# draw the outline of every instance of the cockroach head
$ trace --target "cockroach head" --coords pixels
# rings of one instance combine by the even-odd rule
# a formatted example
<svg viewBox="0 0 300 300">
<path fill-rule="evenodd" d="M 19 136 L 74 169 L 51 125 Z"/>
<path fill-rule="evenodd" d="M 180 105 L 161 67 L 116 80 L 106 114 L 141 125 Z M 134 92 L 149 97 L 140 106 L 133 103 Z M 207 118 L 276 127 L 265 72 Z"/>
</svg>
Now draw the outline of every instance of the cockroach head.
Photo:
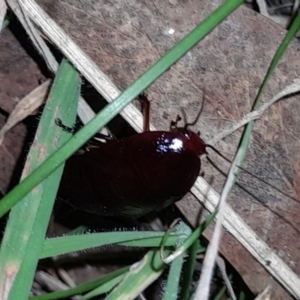
<svg viewBox="0 0 300 300">
<path fill-rule="evenodd" d="M 204 97 L 204 92 L 203 95 L 203 99 L 201 107 L 194 121 L 193 122 L 189 122 L 188 123 L 186 114 L 183 108 L 181 108 L 181 110 L 184 120 L 184 127 L 178 127 L 177 125 L 180 120 L 182 119 L 178 114 L 176 120 L 171 122 L 170 127 L 170 131 L 175 133 L 175 132 L 179 133 L 184 136 L 185 147 L 191 150 L 198 156 L 202 155 L 206 153 L 206 145 L 204 141 L 200 138 L 200 132 L 196 133 L 189 129 L 189 127 L 195 125 L 198 121 L 203 109 Z"/>
</svg>

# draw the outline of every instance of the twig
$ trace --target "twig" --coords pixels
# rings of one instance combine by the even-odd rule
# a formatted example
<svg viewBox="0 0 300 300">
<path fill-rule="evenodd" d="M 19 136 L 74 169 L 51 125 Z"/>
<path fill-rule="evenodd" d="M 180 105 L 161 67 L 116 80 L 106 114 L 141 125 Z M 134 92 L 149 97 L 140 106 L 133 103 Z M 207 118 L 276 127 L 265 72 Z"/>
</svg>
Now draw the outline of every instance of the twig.
<svg viewBox="0 0 300 300">
<path fill-rule="evenodd" d="M 251 121 L 255 120 L 261 117 L 266 110 L 272 105 L 279 100 L 292 94 L 294 94 L 300 91 L 300 78 L 295 78 L 297 79 L 294 79 L 293 83 L 286 87 L 280 92 L 267 102 L 262 105 L 261 106 L 261 107 L 254 111 L 246 115 L 241 119 L 227 129 L 224 130 L 218 134 L 215 135 L 211 140 L 207 141 L 208 144 L 213 145 L 224 138 L 240 128 L 244 126 Z"/>
<path fill-rule="evenodd" d="M 207 249 L 203 263 L 203 268 L 201 276 L 196 292 L 194 300 L 207 300 L 209 296 L 210 284 L 216 259 L 218 254 L 219 245 L 221 240 L 222 226 L 225 219 L 226 200 L 232 186 L 230 183 L 233 181 L 234 176 L 234 169 L 233 165 L 232 165 L 227 177 L 226 182 L 222 191 L 219 202 L 218 209 L 217 221 L 214 230 L 213 235 Z"/>
<path fill-rule="evenodd" d="M 12 112 L 4 125 L 0 131 L 0 147 L 2 143 L 5 135 L 11 128 L 13 128 L 17 124 L 28 116 L 38 108 L 44 101 L 51 81 L 47 79 L 43 84 L 39 86 L 23 98 L 16 106 Z"/>
<path fill-rule="evenodd" d="M 70 287 L 58 279 L 43 271 L 37 271 L 35 277 L 35 281 L 39 283 L 41 285 L 47 287 L 47 289 L 53 292 L 65 290 L 68 290 Z M 79 296 L 73 296 L 72 299 L 76 300 L 80 298 Z"/>
</svg>

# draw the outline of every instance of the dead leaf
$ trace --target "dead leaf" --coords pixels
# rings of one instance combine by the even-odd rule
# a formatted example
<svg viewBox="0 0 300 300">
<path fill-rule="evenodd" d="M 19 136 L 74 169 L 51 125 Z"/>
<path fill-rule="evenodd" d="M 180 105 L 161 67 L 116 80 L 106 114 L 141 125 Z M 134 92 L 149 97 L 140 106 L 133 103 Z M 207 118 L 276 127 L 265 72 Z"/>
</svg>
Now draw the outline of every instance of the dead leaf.
<svg viewBox="0 0 300 300">
<path fill-rule="evenodd" d="M 42 84 L 35 89 L 29 94 L 27 95 L 21 100 L 17 104 L 4 125 L 0 131 L 0 147 L 3 142 L 4 137 L 7 132 L 17 124 L 33 113 L 34 111 L 42 105 L 45 100 L 51 81 L 52 80 L 47 80 Z"/>
</svg>

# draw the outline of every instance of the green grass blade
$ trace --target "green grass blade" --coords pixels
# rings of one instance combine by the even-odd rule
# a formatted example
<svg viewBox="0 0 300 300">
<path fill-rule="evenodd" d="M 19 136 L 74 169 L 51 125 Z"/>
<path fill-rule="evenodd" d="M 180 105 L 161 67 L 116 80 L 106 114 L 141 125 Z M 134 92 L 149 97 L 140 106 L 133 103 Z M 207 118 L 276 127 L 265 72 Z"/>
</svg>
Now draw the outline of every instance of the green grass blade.
<svg viewBox="0 0 300 300">
<path fill-rule="evenodd" d="M 91 248 L 114 244 L 117 243 L 123 245 L 137 247 L 151 247 L 160 246 L 162 239 L 166 233 L 162 232 L 108 232 L 106 233 L 100 233 L 77 235 L 59 237 L 55 238 L 47 239 L 44 242 L 43 248 L 40 254 L 40 259 L 63 254 L 74 251 L 80 251 Z M 179 232 L 171 235 L 166 242 L 166 246 L 174 245 L 177 242 L 178 238 L 186 238 L 187 236 Z"/>
<path fill-rule="evenodd" d="M 44 239 L 50 216 L 55 199 L 62 171 L 63 165 L 39 185 L 11 210 L 0 251 L 0 288 L 8 289 L 9 295 L 8 299 L 27 299 Z M 78 74 L 69 63 L 63 60 L 44 110 L 36 135 L 34 142 L 31 148 L 24 168 L 22 177 L 26 176 L 46 159 L 47 156 L 57 150 L 59 146 L 67 141 L 70 135 L 53 124 L 56 117 L 64 118 L 69 124 L 73 124 L 76 114 L 77 103 L 79 95 L 79 90 L 80 78 Z M 4 291 L 0 291 L 2 296 Z"/>
<path fill-rule="evenodd" d="M 185 267 L 184 268 L 184 275 L 180 299 L 184 300 L 188 300 L 190 297 L 190 292 L 193 279 L 193 277 L 198 249 L 200 248 L 200 244 L 198 239 L 197 239 L 190 248 L 188 252 L 188 256 Z"/>
<path fill-rule="evenodd" d="M 168 276 L 168 278 L 166 286 L 164 290 L 164 295 L 162 299 L 163 300 L 173 299 L 177 299 L 178 292 L 179 288 L 179 284 L 182 271 L 183 264 L 185 255 L 186 255 L 184 251 L 183 253 L 174 259 L 171 264 Z M 176 227 L 175 232 L 180 232 L 184 231 L 186 234 L 191 235 L 191 231 L 190 227 L 183 222 L 180 222 Z M 178 239 L 178 241 L 177 246 L 181 246 L 186 239 L 187 238 L 180 238 L 182 239 Z"/>
<path fill-rule="evenodd" d="M 180 239 L 186 240 L 183 244 L 186 251 L 209 225 L 213 220 L 218 210 L 209 215 L 205 221 L 188 237 L 185 229 L 184 228 L 170 234 L 170 236 L 166 236 L 164 232 L 116 232 L 98 233 L 86 234 L 70 235 L 47 239 L 44 242 L 43 248 L 40 253 L 40 259 L 46 258 L 63 254 L 74 251 L 80 251 L 91 248 L 117 243 L 124 246 L 141 247 L 158 247 L 163 243 L 165 247 L 173 245 Z"/>
<path fill-rule="evenodd" d="M 181 254 L 183 255 L 178 256 L 171 264 L 168 276 L 167 284 L 165 290 L 162 300 L 177 299 L 177 294 L 178 296 L 180 278 L 182 273 L 182 268 L 184 260 L 185 254 Z"/>
<path fill-rule="evenodd" d="M 151 67 L 118 97 L 104 108 L 100 113 L 77 133 L 73 137 L 70 141 L 63 146 L 48 159 L 29 176 L 26 178 L 15 188 L 4 197 L 0 203 L 0 217 L 4 215 L 14 205 L 42 180 L 50 174 L 88 140 L 101 128 L 114 117 L 127 105 L 146 88 L 165 72 L 173 64 L 203 38 L 227 16 L 243 2 L 242 0 L 228 0 L 217 9 L 190 33 L 168 52 L 156 63 Z"/>
<path fill-rule="evenodd" d="M 210 214 L 204 222 L 191 234 L 189 232 L 189 236 L 186 240 L 180 239 L 179 242 L 179 247 L 171 254 L 167 257 L 163 258 L 165 262 L 172 262 L 171 268 L 169 274 L 166 291 L 164 295 L 164 300 L 169 299 L 173 299 L 173 296 L 178 294 L 178 289 L 179 279 L 182 267 L 185 252 L 196 244 L 198 249 L 194 249 L 193 255 L 196 256 L 197 251 L 200 249 L 199 238 L 202 233 L 209 225 L 213 220 L 218 212 L 216 209 L 212 214 Z M 187 300 L 189 292 L 189 286 L 193 270 L 190 269 L 188 275 L 184 279 L 185 283 L 184 287 L 185 289 L 184 294 Z M 189 230 L 188 226 L 182 222 L 177 226 L 180 230 L 176 229 L 180 232 Z M 164 245 L 165 239 L 168 235 L 166 234 L 163 240 L 162 244 Z M 195 259 L 193 259 L 193 266 L 195 262 Z M 194 267 L 190 265 L 190 268 Z"/>
</svg>

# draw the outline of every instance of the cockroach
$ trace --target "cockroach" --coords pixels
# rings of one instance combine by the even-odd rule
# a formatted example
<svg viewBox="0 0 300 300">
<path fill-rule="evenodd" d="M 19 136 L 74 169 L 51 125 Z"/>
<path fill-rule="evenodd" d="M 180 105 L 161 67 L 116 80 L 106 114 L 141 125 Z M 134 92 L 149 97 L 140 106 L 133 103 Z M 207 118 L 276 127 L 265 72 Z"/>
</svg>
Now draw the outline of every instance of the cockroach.
<svg viewBox="0 0 300 300">
<path fill-rule="evenodd" d="M 149 131 L 149 117 L 150 103 L 145 95 L 141 95 L 144 118 L 144 132 L 121 139 L 115 139 L 109 136 L 100 136 L 107 141 L 105 143 L 95 139 L 88 142 L 82 154 L 76 154 L 67 160 L 65 166 L 58 194 L 68 204 L 80 210 L 99 215 L 133 217 L 138 217 L 154 211 L 159 211 L 179 200 L 190 190 L 199 175 L 201 165 L 200 156 L 206 152 L 206 145 L 199 135 L 188 129 L 198 121 L 201 110 L 193 123 L 186 123 L 184 127 L 178 127 L 177 123 L 182 119 L 178 116 L 176 121 L 171 122 L 170 131 Z M 65 126 L 58 120 L 58 124 L 66 130 Z"/>
<path fill-rule="evenodd" d="M 210 148 L 227 161 L 232 162 L 212 146 L 205 143 L 200 137 L 200 133 L 196 134 L 188 128 L 196 123 L 201 113 L 203 105 L 194 122 L 185 124 L 183 128 L 176 126 L 181 119 L 178 115 L 176 121 L 171 122 L 170 131 L 149 131 L 149 119 L 150 103 L 145 95 L 141 95 L 144 118 L 144 132 L 121 139 L 116 139 L 110 136 L 99 135 L 106 143 L 93 139 L 80 151 L 67 160 L 58 193 L 60 199 L 76 208 L 93 214 L 109 216 L 138 217 L 154 211 L 159 211 L 179 200 L 191 189 L 200 173 L 201 162 L 200 156 L 207 153 L 205 148 Z M 240 168 L 288 197 L 293 198 L 267 182 L 244 169 Z M 57 124 L 65 130 L 70 130 L 57 119 Z"/>
</svg>

